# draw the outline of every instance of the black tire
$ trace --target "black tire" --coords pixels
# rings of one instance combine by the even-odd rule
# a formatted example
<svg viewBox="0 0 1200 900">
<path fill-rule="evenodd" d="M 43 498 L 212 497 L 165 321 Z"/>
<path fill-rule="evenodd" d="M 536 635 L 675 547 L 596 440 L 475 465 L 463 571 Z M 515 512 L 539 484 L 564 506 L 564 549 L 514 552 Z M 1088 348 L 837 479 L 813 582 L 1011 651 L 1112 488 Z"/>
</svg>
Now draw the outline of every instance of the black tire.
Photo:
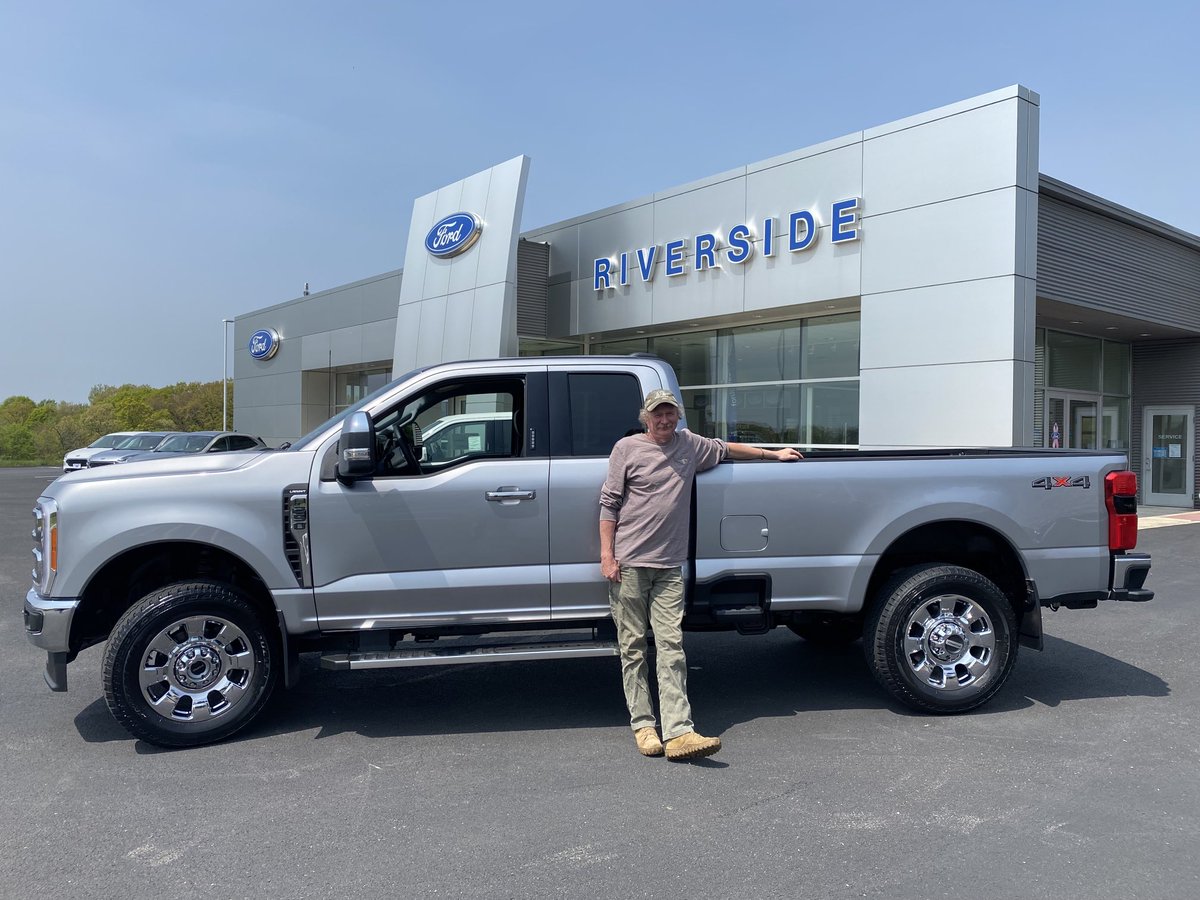
<svg viewBox="0 0 1200 900">
<path fill-rule="evenodd" d="M 973 570 L 951 565 L 936 565 L 903 572 L 884 585 L 864 633 L 864 648 L 869 666 L 879 683 L 898 701 L 916 710 L 939 713 L 959 713 L 981 706 L 997 692 L 1009 676 L 1017 656 L 1017 623 L 1011 603 L 993 582 Z"/>
<path fill-rule="evenodd" d="M 245 597 L 228 585 L 210 582 L 188 582 L 171 585 L 149 594 L 123 614 L 109 638 L 104 656 L 103 680 L 107 705 L 114 718 L 134 736 L 162 747 L 194 746 L 223 740 L 250 722 L 264 706 L 277 683 L 277 639 L 272 629 Z"/>
<path fill-rule="evenodd" d="M 863 636 L 863 620 L 859 617 L 830 613 L 805 614 L 787 626 L 793 633 L 814 645 L 828 647 L 840 647 L 849 644 Z"/>
</svg>

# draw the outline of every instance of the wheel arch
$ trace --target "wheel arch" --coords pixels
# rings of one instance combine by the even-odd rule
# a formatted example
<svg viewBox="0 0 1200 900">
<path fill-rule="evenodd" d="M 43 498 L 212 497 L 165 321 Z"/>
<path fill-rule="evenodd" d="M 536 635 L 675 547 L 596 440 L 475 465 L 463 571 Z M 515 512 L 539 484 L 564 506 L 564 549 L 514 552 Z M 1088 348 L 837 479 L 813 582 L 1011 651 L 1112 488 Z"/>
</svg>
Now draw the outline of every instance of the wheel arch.
<svg viewBox="0 0 1200 900">
<path fill-rule="evenodd" d="M 1015 547 L 999 530 L 977 521 L 964 519 L 947 519 L 915 526 L 894 539 L 878 557 L 871 570 L 863 592 L 862 610 L 867 614 L 881 601 L 880 590 L 898 572 L 918 566 L 937 564 L 954 565 L 975 571 L 992 581 L 1011 602 L 1019 627 L 1029 605 L 1028 574 L 1023 559 Z"/>
<path fill-rule="evenodd" d="M 201 542 L 174 540 L 141 545 L 126 550 L 106 562 L 89 580 L 80 598 L 80 604 L 72 621 L 70 640 L 72 651 L 77 651 L 106 639 L 121 616 L 143 597 L 153 591 L 173 583 L 192 580 L 216 581 L 234 587 L 259 611 L 270 628 L 277 628 L 277 610 L 270 591 L 257 571 L 241 557 L 221 547 Z"/>
</svg>

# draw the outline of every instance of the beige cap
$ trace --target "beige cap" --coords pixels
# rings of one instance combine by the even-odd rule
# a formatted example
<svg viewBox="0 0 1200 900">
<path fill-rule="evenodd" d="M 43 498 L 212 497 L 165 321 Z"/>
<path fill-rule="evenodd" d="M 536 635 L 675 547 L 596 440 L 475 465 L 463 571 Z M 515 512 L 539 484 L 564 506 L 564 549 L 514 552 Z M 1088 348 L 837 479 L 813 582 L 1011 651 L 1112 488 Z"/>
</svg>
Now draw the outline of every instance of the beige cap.
<svg viewBox="0 0 1200 900">
<path fill-rule="evenodd" d="M 652 412 L 654 409 L 663 404 L 670 404 L 678 409 L 682 410 L 682 405 L 671 391 L 664 389 L 654 389 L 646 395 L 645 401 L 643 409 L 647 412 Z"/>
</svg>

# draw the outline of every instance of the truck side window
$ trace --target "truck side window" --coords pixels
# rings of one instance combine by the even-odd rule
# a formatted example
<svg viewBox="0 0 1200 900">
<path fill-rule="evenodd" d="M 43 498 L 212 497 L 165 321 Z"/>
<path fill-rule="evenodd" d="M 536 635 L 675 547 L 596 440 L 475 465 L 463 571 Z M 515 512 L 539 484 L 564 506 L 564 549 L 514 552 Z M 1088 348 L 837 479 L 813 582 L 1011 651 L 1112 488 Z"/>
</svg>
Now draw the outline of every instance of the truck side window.
<svg viewBox="0 0 1200 900">
<path fill-rule="evenodd" d="M 376 421 L 378 476 L 403 476 L 431 473 L 473 460 L 522 456 L 524 383 L 520 378 L 490 378 L 439 384 L 389 410 Z M 420 472 L 412 465 L 414 459 Z"/>
<path fill-rule="evenodd" d="M 568 377 L 568 392 L 570 407 L 572 456 L 608 456 L 615 442 L 633 430 L 642 430 L 637 416 L 642 402 L 640 383 L 634 375 L 622 373 L 571 373 Z"/>
</svg>

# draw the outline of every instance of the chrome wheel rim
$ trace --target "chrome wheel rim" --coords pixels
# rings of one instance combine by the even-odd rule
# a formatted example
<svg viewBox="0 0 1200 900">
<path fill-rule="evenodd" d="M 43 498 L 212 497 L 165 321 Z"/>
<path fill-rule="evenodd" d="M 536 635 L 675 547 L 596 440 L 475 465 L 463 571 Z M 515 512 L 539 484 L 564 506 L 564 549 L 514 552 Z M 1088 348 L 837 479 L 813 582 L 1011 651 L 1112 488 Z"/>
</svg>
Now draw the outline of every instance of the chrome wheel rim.
<svg viewBox="0 0 1200 900">
<path fill-rule="evenodd" d="M 194 616 L 175 621 L 158 633 L 147 646 L 139 674 L 139 682 L 143 697 L 156 714 L 169 721 L 200 722 L 228 715 L 244 700 L 253 681 L 256 665 L 251 642 L 243 630 L 229 620 L 214 616 Z"/>
<path fill-rule="evenodd" d="M 924 684 L 939 691 L 950 693 L 973 688 L 988 672 L 995 658 L 995 632 L 990 618 L 980 605 L 970 598 L 957 594 L 943 594 L 924 601 L 912 611 L 906 622 L 902 640 L 904 656 L 914 676 Z"/>
</svg>

